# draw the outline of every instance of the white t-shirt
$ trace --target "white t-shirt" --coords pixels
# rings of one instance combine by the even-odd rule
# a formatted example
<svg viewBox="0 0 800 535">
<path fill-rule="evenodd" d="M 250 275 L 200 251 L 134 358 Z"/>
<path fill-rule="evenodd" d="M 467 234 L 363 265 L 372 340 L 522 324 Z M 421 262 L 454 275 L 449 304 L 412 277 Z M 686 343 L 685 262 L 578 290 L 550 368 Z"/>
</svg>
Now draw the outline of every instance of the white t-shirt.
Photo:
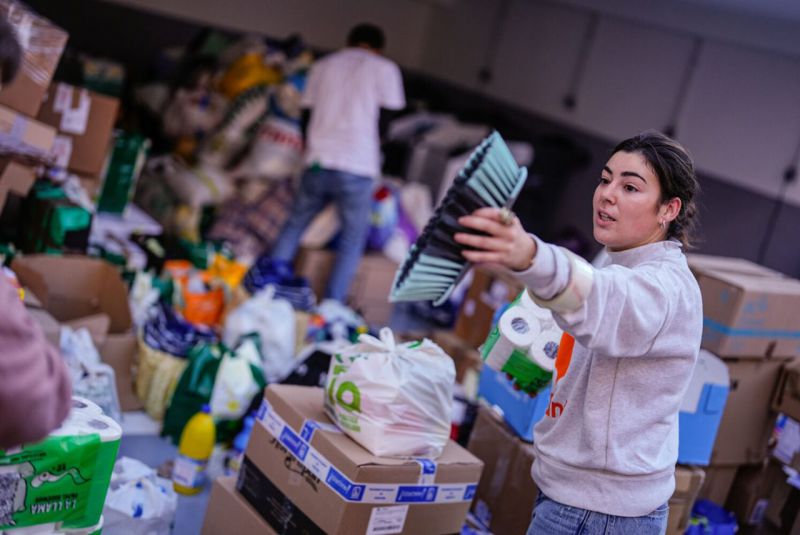
<svg viewBox="0 0 800 535">
<path fill-rule="evenodd" d="M 311 108 L 311 118 L 307 133 L 306 164 L 311 165 L 317 162 L 321 167 L 377 178 L 380 174 L 380 145 L 378 125 L 380 108 L 401 109 L 406 106 L 401 74 L 397 65 L 384 57 L 360 48 L 346 48 L 325 57 L 312 65 L 302 100 L 303 107 Z"/>
</svg>

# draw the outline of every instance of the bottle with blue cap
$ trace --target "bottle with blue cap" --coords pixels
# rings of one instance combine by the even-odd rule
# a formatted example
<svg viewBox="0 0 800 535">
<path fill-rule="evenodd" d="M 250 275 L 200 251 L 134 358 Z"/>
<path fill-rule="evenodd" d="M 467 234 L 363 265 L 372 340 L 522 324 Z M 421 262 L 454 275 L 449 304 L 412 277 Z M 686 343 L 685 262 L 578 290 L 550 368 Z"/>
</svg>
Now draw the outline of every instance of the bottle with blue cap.
<svg viewBox="0 0 800 535">
<path fill-rule="evenodd" d="M 204 488 L 207 478 L 206 474 L 208 461 L 212 453 L 216 439 L 216 431 L 215 424 L 211 415 L 209 404 L 204 404 L 200 412 L 192 416 L 182 431 L 179 443 L 178 454 L 173 467 L 173 487 L 177 493 L 185 495 L 192 495 L 200 493 Z"/>
</svg>

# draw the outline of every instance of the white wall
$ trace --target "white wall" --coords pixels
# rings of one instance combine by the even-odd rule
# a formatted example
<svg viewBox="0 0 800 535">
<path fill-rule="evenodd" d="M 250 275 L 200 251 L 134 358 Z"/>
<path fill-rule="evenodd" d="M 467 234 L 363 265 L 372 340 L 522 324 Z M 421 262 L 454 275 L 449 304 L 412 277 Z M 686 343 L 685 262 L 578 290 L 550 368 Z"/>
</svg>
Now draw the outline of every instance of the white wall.
<svg viewBox="0 0 800 535">
<path fill-rule="evenodd" d="M 370 21 L 385 27 L 388 39 L 387 55 L 407 68 L 419 70 L 464 87 L 481 92 L 614 141 L 646 128 L 662 129 L 672 121 L 671 113 L 679 100 L 681 82 L 698 38 L 702 40 L 696 67 L 676 122 L 677 136 L 694 155 L 698 168 L 724 180 L 771 197 L 778 194 L 784 169 L 793 162 L 800 139 L 800 22 L 797 18 L 766 18 L 755 14 L 713 9 L 705 1 L 577 0 L 231 0 L 223 3 L 213 0 L 107 0 L 210 24 L 279 37 L 298 31 L 314 46 L 333 49 L 341 46 L 348 29 L 358 21 Z M 575 110 L 568 110 L 561 104 L 580 61 L 583 65 Z M 592 20 L 597 22 L 588 55 L 581 57 L 580 44 Z M 800 186 L 793 184 L 788 190 L 789 201 L 800 206 Z M 477 72 L 488 65 L 493 77 L 486 83 L 479 81 Z"/>
</svg>

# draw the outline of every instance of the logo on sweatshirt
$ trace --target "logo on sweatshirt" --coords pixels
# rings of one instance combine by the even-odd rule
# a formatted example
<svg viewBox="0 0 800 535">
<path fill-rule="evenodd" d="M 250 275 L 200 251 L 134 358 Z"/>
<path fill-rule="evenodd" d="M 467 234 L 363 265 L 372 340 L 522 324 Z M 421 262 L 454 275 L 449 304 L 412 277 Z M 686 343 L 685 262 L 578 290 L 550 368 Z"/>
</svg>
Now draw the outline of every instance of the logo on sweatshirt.
<svg viewBox="0 0 800 535">
<path fill-rule="evenodd" d="M 570 364 L 574 346 L 574 338 L 564 331 L 559 345 L 555 363 L 556 374 L 550 396 L 550 402 L 546 411 L 546 416 L 553 418 L 557 418 L 564 412 L 566 401 L 562 403 L 554 401 L 554 395 L 556 391 L 558 383 L 566 374 Z"/>
</svg>

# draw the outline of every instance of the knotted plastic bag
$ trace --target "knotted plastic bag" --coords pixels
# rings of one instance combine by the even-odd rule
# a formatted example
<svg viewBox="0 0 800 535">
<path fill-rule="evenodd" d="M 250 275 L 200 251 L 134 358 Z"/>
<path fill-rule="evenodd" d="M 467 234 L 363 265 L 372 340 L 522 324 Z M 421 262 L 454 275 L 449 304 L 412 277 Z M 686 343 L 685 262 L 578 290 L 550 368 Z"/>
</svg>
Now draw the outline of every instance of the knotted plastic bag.
<svg viewBox="0 0 800 535">
<path fill-rule="evenodd" d="M 373 454 L 379 456 L 419 456 L 435 458 L 441 454 L 450 436 L 455 370 L 453 360 L 438 346 L 428 339 L 396 345 L 391 329 L 385 328 L 380 331 L 380 339 L 364 334 L 359 337 L 359 342 L 335 354 L 331 361 L 326 388 L 325 404 L 327 414 L 343 431 Z"/>
</svg>

